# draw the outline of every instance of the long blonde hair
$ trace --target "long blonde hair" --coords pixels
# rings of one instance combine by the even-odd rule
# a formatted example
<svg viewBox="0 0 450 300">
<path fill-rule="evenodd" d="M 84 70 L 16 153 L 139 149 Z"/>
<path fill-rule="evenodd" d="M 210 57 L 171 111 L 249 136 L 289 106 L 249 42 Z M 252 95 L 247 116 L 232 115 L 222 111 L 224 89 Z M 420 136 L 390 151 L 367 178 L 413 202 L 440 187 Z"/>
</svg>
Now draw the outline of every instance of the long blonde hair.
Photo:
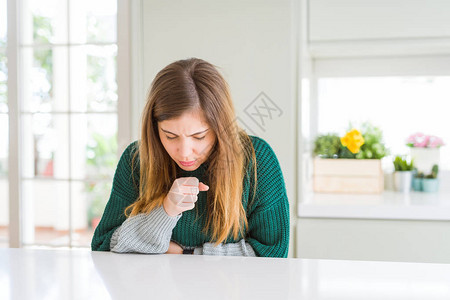
<svg viewBox="0 0 450 300">
<path fill-rule="evenodd" d="M 208 160 L 208 167 L 206 171 L 210 188 L 207 194 L 207 219 L 204 229 L 204 233 L 210 233 L 212 241 L 218 244 L 226 240 L 231 233 L 234 239 L 245 235 L 245 231 L 248 225 L 246 214 L 242 202 L 243 184 L 244 178 L 254 178 L 253 192 L 253 199 L 256 191 L 256 161 L 255 152 L 249 136 L 236 123 L 236 117 L 234 108 L 227 83 L 213 65 L 201 59 L 192 58 L 172 63 L 159 72 L 152 83 L 143 112 L 141 122 L 141 137 L 138 150 L 133 158 L 133 162 L 139 154 L 140 165 L 139 196 L 136 202 L 127 207 L 124 213 L 128 216 L 132 216 L 142 213 L 147 213 L 162 205 L 165 197 L 169 191 L 173 182 L 176 178 L 176 164 L 167 153 L 160 140 L 158 132 L 158 122 L 179 117 L 184 113 L 200 108 L 203 112 L 206 119 L 211 129 L 216 133 L 217 139 Z"/>
</svg>

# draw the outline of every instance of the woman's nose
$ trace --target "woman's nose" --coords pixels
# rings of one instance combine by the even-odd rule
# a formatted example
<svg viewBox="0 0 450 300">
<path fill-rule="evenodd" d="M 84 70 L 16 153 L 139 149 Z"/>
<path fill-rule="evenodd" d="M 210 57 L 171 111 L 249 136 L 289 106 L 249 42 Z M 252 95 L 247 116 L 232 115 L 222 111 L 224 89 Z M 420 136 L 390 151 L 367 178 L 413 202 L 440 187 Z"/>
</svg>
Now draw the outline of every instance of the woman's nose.
<svg viewBox="0 0 450 300">
<path fill-rule="evenodd" d="M 192 146 L 190 142 L 186 139 L 184 140 L 182 140 L 178 150 L 181 157 L 185 160 L 193 159 L 190 157 L 192 153 Z"/>
</svg>

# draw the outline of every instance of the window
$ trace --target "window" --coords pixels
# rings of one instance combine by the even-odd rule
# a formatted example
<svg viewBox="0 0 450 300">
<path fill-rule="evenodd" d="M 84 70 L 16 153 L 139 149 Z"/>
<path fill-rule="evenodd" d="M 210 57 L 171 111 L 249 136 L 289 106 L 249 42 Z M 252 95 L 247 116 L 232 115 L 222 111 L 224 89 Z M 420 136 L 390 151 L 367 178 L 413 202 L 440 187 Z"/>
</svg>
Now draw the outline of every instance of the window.
<svg viewBox="0 0 450 300">
<path fill-rule="evenodd" d="M 118 120 L 117 71 L 117 0 L 90 1 L 84 0 L 29 0 L 19 2 L 18 26 L 19 38 L 17 50 L 18 62 L 18 98 L 9 101 L 18 101 L 20 129 L 19 138 L 20 151 L 21 225 L 21 241 L 22 245 L 69 246 L 89 246 L 93 232 L 110 194 L 112 179 L 117 161 Z M 2 24 L 0 24 L 0 113 L 3 105 L 3 88 Z M 2 166 L 7 148 L 1 140 L 0 145 L 0 189 L 3 189 Z M 0 213 L 0 239 L 5 221 L 4 216 Z M 5 138 L 7 130 L 1 132 L 1 139 Z M 0 123 L 5 122 L 0 114 Z M 4 204 L 0 202 L 2 213 Z"/>
<path fill-rule="evenodd" d="M 9 212 L 8 197 L 9 193 L 8 180 L 8 157 L 9 121 L 7 99 L 7 64 L 6 59 L 7 19 L 7 13 L 6 0 L 0 0 L 0 196 L 0 247 L 6 247 L 8 244 L 8 222 L 9 217 L 8 210 Z"/>
<path fill-rule="evenodd" d="M 368 121 L 382 129 L 385 142 L 392 155 L 401 154 L 409 154 L 409 148 L 405 145 L 407 137 L 417 132 L 439 136 L 448 143 L 450 142 L 450 134 L 447 129 L 450 125 L 445 107 L 450 98 L 450 76 L 400 76 L 395 77 L 364 77 L 342 78 L 319 78 L 318 83 L 318 133 L 336 132 L 342 136 L 349 127 L 349 121 L 356 125 Z M 450 170 L 450 147 L 442 147 L 440 166 L 442 170 Z M 389 167 L 392 165 L 389 159 Z"/>
</svg>

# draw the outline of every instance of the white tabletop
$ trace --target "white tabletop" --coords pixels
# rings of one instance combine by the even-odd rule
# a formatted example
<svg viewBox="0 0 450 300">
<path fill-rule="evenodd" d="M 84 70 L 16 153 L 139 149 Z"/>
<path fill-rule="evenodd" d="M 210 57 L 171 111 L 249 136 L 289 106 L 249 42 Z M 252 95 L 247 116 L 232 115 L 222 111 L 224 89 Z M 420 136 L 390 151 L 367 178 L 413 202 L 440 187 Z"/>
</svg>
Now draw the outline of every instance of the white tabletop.
<svg viewBox="0 0 450 300">
<path fill-rule="evenodd" d="M 200 299 L 325 299 L 329 300 L 338 299 L 346 300 L 359 299 L 397 299 L 414 300 L 450 299 L 450 265 L 436 264 L 318 260 L 202 256 L 184 255 L 154 255 L 120 254 L 80 250 L 0 249 L 0 299 Z"/>
</svg>

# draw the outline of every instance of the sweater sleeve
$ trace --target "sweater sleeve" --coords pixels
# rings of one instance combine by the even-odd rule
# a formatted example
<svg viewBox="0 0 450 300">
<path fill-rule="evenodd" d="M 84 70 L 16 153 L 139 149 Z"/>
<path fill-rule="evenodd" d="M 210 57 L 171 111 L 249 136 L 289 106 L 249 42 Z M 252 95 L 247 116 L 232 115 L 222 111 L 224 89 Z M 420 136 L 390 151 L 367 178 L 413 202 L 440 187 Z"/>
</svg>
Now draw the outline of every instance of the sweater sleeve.
<svg viewBox="0 0 450 300">
<path fill-rule="evenodd" d="M 273 150 L 268 143 L 259 138 L 255 138 L 254 146 L 257 160 L 257 180 L 256 193 L 254 203 L 250 201 L 250 205 L 248 209 L 248 235 L 246 240 L 253 248 L 257 256 L 270 257 L 287 257 L 289 246 L 289 233 L 290 229 L 289 206 L 285 185 L 280 165 L 276 156 Z M 253 196 L 251 191 L 250 199 Z"/>
<path fill-rule="evenodd" d="M 242 238 L 239 242 L 235 243 L 222 243 L 217 246 L 214 246 L 214 243 L 206 243 L 201 247 L 196 247 L 194 250 L 194 255 L 201 255 L 224 256 L 256 256 L 256 255 L 251 245 Z"/>
<path fill-rule="evenodd" d="M 161 206 L 155 209 L 148 214 L 139 214 L 129 218 L 117 229 L 115 231 L 111 238 L 110 248 L 112 252 L 125 253 L 131 252 L 144 253 L 164 253 L 168 250 L 172 233 L 172 231 L 182 214 L 172 217 L 168 216 L 163 207 Z"/>
<path fill-rule="evenodd" d="M 136 146 L 134 142 L 125 149 L 120 158 L 116 169 L 113 181 L 111 193 L 100 222 L 95 230 L 91 244 L 91 249 L 94 251 L 109 251 L 111 238 L 116 229 L 127 219 L 124 213 L 125 208 L 136 200 L 139 194 L 139 190 L 136 182 L 136 178 L 133 182 L 132 167 L 131 160 Z M 139 168 L 139 160 L 135 160 L 133 167 Z M 135 175 L 139 176 L 138 170 Z"/>
</svg>

